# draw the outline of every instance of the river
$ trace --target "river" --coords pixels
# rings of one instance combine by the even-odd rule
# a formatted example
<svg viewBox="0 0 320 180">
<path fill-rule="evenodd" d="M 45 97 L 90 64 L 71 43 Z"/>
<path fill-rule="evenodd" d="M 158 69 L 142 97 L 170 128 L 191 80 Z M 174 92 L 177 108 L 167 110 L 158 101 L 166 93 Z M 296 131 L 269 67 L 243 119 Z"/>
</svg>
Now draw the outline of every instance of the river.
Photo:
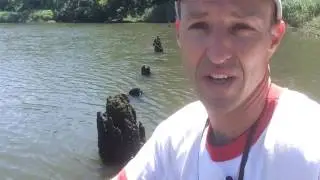
<svg viewBox="0 0 320 180">
<path fill-rule="evenodd" d="M 182 106 L 196 99 L 190 86 L 184 76 L 181 67 L 173 27 L 164 24 L 25 24 L 0 24 L 0 32 L 0 168 L 1 180 L 102 180 L 113 173 L 112 169 L 102 165 L 98 156 L 96 122 L 96 111 L 104 111 L 107 96 L 119 93 L 127 93 L 132 87 L 139 87 L 145 92 L 142 97 L 131 101 L 137 112 L 137 118 L 144 123 L 149 137 L 156 125 Z M 320 63 L 318 59 L 320 55 L 320 41 L 310 39 L 305 41 L 298 36 L 288 32 L 283 42 L 280 49 L 272 60 L 272 72 L 273 80 L 281 85 L 299 90 L 320 101 Z M 160 35 L 165 49 L 165 54 L 154 54 L 151 44 L 155 35 Z M 143 64 L 149 65 L 153 74 L 150 78 L 140 77 L 140 68 Z"/>
</svg>

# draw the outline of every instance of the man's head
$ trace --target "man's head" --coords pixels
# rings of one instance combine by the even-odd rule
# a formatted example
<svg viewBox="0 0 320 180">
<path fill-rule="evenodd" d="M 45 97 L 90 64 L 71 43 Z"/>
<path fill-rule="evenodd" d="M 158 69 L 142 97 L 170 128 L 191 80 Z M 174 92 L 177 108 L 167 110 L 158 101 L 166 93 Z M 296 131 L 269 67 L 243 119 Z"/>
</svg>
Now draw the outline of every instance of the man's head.
<svg viewBox="0 0 320 180">
<path fill-rule="evenodd" d="M 235 108 L 245 101 L 252 93 L 263 81 L 267 81 L 269 73 L 268 68 L 269 62 L 271 57 L 277 48 L 283 36 L 285 26 L 281 19 L 281 14 L 277 13 L 278 8 L 275 4 L 274 0 L 180 0 L 177 8 L 180 21 L 177 33 L 178 42 L 186 71 L 195 85 L 197 91 L 202 102 L 207 106 L 228 112 Z"/>
</svg>

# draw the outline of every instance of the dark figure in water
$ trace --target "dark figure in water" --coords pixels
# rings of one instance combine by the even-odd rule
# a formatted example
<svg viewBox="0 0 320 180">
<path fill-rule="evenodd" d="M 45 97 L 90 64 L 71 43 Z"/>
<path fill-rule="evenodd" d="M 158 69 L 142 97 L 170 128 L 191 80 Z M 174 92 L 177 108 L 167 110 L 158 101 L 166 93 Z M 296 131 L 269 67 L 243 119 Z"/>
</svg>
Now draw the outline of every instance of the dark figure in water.
<svg viewBox="0 0 320 180">
<path fill-rule="evenodd" d="M 141 96 L 143 92 L 142 91 L 140 88 L 134 88 L 129 91 L 129 95 L 134 96 L 132 97 L 137 97 Z"/>
<path fill-rule="evenodd" d="M 157 52 L 163 52 L 163 49 L 160 38 L 159 37 L 158 35 L 154 40 L 153 43 L 154 51 Z"/>
<path fill-rule="evenodd" d="M 141 68 L 141 74 L 144 76 L 150 76 L 151 72 L 150 67 L 148 66 L 143 65 Z"/>
</svg>

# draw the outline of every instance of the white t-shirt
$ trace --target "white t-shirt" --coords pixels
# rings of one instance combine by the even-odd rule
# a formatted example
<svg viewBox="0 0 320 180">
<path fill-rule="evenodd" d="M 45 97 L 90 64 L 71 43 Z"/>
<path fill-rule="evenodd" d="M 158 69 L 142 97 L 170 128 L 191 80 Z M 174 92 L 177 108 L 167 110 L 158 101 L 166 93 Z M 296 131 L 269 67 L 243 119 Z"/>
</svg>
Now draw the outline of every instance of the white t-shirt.
<svg viewBox="0 0 320 180">
<path fill-rule="evenodd" d="M 222 148 L 210 147 L 206 141 L 208 128 L 204 128 L 208 116 L 206 111 L 201 102 L 197 101 L 185 106 L 167 119 L 159 124 L 150 138 L 137 154 L 119 173 L 113 180 L 225 180 L 226 176 L 231 176 L 236 180 L 241 159 L 242 153 L 240 146 L 244 146 L 243 139 L 239 138 L 232 144 Z M 257 129 L 258 134 L 251 148 L 245 169 L 244 180 L 320 180 L 320 105 L 303 94 L 285 88 L 276 101 L 276 105 L 272 111 L 265 114 L 265 120 L 261 120 L 266 124 Z"/>
</svg>

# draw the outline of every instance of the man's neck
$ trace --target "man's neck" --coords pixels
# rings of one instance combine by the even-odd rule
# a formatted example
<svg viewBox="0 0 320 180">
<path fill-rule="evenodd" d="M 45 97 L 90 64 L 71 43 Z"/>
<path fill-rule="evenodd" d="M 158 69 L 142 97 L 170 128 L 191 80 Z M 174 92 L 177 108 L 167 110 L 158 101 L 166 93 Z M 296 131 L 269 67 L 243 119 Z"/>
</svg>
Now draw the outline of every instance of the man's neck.
<svg viewBox="0 0 320 180">
<path fill-rule="evenodd" d="M 259 118 L 265 106 L 266 98 L 268 95 L 270 84 L 269 76 L 264 79 L 252 93 L 247 100 L 230 113 L 218 116 L 217 117 L 217 113 L 212 113 L 211 117 L 209 112 L 210 124 L 212 128 L 211 142 L 215 145 L 223 145 L 227 144 L 238 137 L 253 125 Z"/>
</svg>

